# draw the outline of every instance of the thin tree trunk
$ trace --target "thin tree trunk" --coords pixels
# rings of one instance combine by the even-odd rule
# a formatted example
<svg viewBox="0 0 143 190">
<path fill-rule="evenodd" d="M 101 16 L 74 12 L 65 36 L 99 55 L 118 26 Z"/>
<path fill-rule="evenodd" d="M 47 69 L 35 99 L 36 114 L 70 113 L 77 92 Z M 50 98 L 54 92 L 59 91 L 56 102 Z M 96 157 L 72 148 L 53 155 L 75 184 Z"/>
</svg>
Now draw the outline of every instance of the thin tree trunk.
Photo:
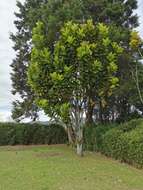
<svg viewBox="0 0 143 190">
<path fill-rule="evenodd" d="M 73 146 L 75 144 L 75 140 L 72 128 L 70 127 L 68 127 L 67 130 L 68 138 L 69 144 Z"/>
<path fill-rule="evenodd" d="M 100 100 L 99 105 L 100 103 L 99 110 L 99 117 L 100 123 L 103 123 L 103 110 L 102 105 Z"/>
<path fill-rule="evenodd" d="M 86 116 L 86 122 L 87 126 L 90 126 L 93 122 L 93 107 L 94 106 L 90 105 L 89 104 Z"/>
<path fill-rule="evenodd" d="M 137 63 L 136 62 L 136 66 L 135 75 L 133 71 L 131 71 L 133 79 L 134 79 L 138 93 L 139 97 L 141 103 L 143 104 L 143 99 L 140 88 L 139 84 L 138 73 Z"/>
<path fill-rule="evenodd" d="M 77 155 L 82 156 L 83 156 L 83 144 L 81 143 L 77 143 Z"/>
<path fill-rule="evenodd" d="M 77 155 L 82 156 L 83 156 L 83 127 L 79 127 L 77 131 L 76 138 L 77 154 Z"/>
<path fill-rule="evenodd" d="M 143 100 L 140 89 L 138 76 L 138 72 L 137 63 L 136 66 L 136 84 L 138 92 L 140 99 L 140 100 L 143 105 Z"/>
<path fill-rule="evenodd" d="M 88 102 L 86 116 L 86 122 L 87 126 L 91 126 L 91 125 L 93 122 L 93 111 L 95 106 L 95 102 L 92 101 L 92 96 L 90 92 L 88 99 Z"/>
</svg>

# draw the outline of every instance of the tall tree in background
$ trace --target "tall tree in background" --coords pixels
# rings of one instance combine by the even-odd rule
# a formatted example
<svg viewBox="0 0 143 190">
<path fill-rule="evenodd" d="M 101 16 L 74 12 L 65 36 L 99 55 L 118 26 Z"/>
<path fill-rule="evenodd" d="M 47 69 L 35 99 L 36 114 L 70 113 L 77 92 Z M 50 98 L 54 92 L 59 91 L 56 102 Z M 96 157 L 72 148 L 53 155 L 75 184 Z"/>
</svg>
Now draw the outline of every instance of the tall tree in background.
<svg viewBox="0 0 143 190">
<path fill-rule="evenodd" d="M 92 18 L 94 22 L 101 22 L 108 23 L 112 24 L 117 27 L 118 34 L 114 37 L 120 41 L 122 40 L 126 45 L 130 34 L 127 30 L 137 26 L 137 16 L 133 14 L 133 10 L 137 9 L 137 0 L 73 0 L 59 0 L 55 1 L 51 0 L 26 0 L 23 6 L 19 1 L 17 4 L 20 12 L 15 14 L 17 18 L 15 22 L 15 25 L 17 29 L 17 33 L 11 35 L 11 39 L 13 40 L 14 44 L 14 49 L 17 53 L 16 52 L 16 57 L 11 65 L 13 70 L 12 75 L 13 90 L 13 94 L 19 94 L 22 99 L 13 103 L 13 119 L 28 117 L 30 117 L 36 120 L 38 108 L 34 103 L 34 94 L 31 90 L 27 83 L 27 76 L 26 74 L 28 66 L 30 62 L 31 53 L 31 49 L 32 29 L 36 24 L 39 19 L 44 23 L 44 30 L 46 37 L 47 35 L 46 41 L 51 50 L 53 49 L 55 42 L 58 38 L 60 29 L 64 22 L 70 20 L 84 22 L 87 18 Z M 89 122 L 93 122 L 92 121 L 93 106 L 89 110 Z"/>
<path fill-rule="evenodd" d="M 14 14 L 17 18 L 14 23 L 17 29 L 17 33 L 15 34 L 11 34 L 11 38 L 14 43 L 14 47 L 13 47 L 16 52 L 16 57 L 11 65 L 13 71 L 11 75 L 13 90 L 12 88 L 12 92 L 14 95 L 16 94 L 20 95 L 20 100 L 18 99 L 17 101 L 13 102 L 13 106 L 12 115 L 13 119 L 17 119 L 20 120 L 26 117 L 30 117 L 34 120 L 38 117 L 37 113 L 38 109 L 35 105 L 33 101 L 34 95 L 30 88 L 27 84 L 27 73 L 26 75 L 28 65 L 29 63 L 31 52 L 31 33 L 32 29 L 35 25 L 35 24 L 39 19 L 41 15 L 40 10 L 42 3 L 45 3 L 45 0 L 36 0 L 28 1 L 30 0 L 26 1 L 24 5 L 18 1 L 17 4 L 18 9 L 19 7 L 19 12 Z"/>
<path fill-rule="evenodd" d="M 142 61 L 141 61 L 143 58 L 143 42 L 137 31 L 132 31 L 130 39 L 130 42 L 131 52 L 133 60 L 133 64 L 131 66 L 131 75 L 133 80 L 135 84 L 136 89 L 138 96 L 137 96 L 139 100 L 138 103 L 140 102 L 141 106 L 141 109 L 139 110 L 143 111 L 143 68 Z M 137 105 L 136 106 L 137 108 Z"/>
</svg>

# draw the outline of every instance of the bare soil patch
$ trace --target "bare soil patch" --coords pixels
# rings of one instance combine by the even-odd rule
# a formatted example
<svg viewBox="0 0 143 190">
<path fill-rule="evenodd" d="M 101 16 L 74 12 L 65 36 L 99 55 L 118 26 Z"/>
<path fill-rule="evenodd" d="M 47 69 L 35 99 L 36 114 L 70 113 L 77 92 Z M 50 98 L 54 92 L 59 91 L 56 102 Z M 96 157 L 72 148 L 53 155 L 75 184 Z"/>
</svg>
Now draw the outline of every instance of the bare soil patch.
<svg viewBox="0 0 143 190">
<path fill-rule="evenodd" d="M 50 147 L 66 146 L 62 144 L 58 144 L 56 145 L 22 145 L 8 146 L 0 146 L 0 151 L 4 151 L 2 150 L 7 151 L 18 151 L 29 150 L 33 148 L 34 148 L 38 147 L 36 148 L 41 147 L 48 147 L 46 148 Z"/>
<path fill-rule="evenodd" d="M 52 153 L 54 152 L 49 152 L 47 153 L 38 153 L 37 152 L 36 157 L 43 158 L 56 157 L 62 156 L 63 154 L 59 152 L 55 153 L 57 152 Z"/>
</svg>

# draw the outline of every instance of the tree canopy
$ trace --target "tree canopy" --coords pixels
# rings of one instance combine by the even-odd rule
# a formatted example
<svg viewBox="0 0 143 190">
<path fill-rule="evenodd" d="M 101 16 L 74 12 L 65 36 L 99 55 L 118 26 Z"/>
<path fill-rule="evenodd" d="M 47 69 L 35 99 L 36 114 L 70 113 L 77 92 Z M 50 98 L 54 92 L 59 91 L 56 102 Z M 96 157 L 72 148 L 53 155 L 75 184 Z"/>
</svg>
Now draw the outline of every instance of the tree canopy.
<svg viewBox="0 0 143 190">
<path fill-rule="evenodd" d="M 32 30 L 36 25 L 37 21 L 42 21 L 43 25 L 44 23 L 43 29 L 46 39 L 47 46 L 52 50 L 54 49 L 54 45 L 59 37 L 59 32 L 65 21 L 73 20 L 74 21 L 80 21 L 81 23 L 90 18 L 93 19 L 94 23 L 103 22 L 101 23 L 111 24 L 115 28 L 112 37 L 116 41 L 120 42 L 120 41 L 124 42 L 125 48 L 129 40 L 129 30 L 137 26 L 138 25 L 137 17 L 133 12 L 137 7 L 137 1 L 135 0 L 96 0 L 59 0 L 55 1 L 49 0 L 26 0 L 24 4 L 17 2 L 17 7 L 19 8 L 19 12 L 15 13 L 16 17 L 15 24 L 17 31 L 15 34 L 11 34 L 11 38 L 14 43 L 14 50 L 17 52 L 16 57 L 11 65 L 13 70 L 12 74 L 13 94 L 19 93 L 21 99 L 13 103 L 13 119 L 19 119 L 30 116 L 34 121 L 37 116 L 38 107 L 34 103 L 35 96 L 33 92 L 27 83 L 27 70 L 30 63 L 31 51 Z M 123 78 L 121 72 L 125 72 L 121 62 L 126 59 L 126 67 L 128 71 L 128 61 L 125 55 L 119 65 L 119 73 L 118 78 L 122 78 L 120 81 L 122 86 L 130 78 L 122 80 Z M 108 113 L 113 111 L 112 109 L 103 109 L 100 112 L 101 118 L 110 117 Z M 125 98 L 124 91 L 117 101 L 117 94 L 112 98 L 113 106 L 118 102 Z M 91 114 L 89 114 L 89 121 L 92 120 L 93 111 L 92 108 L 90 110 Z M 108 106 L 111 108 L 112 105 Z"/>
<path fill-rule="evenodd" d="M 118 69 L 118 58 L 121 54 L 123 50 L 119 44 L 110 38 L 110 32 L 111 28 L 101 23 L 94 25 L 93 20 L 86 20 L 88 21 L 82 24 L 73 22 L 71 21 L 67 22 L 61 30 L 59 38 L 54 46 L 54 50 L 52 51 L 47 47 L 46 38 L 43 33 L 43 23 L 38 22 L 37 26 L 33 31 L 33 47 L 31 57 L 31 63 L 29 67 L 28 74 L 29 83 L 31 86 L 36 96 L 36 102 L 50 117 L 54 117 L 61 121 L 67 127 L 71 127 L 75 135 L 77 144 L 77 153 L 82 155 L 82 144 L 83 138 L 82 129 L 88 115 L 89 107 L 96 104 L 99 98 L 104 108 L 106 105 L 106 99 L 111 96 L 113 89 L 118 85 L 118 78 L 115 76 Z"/>
</svg>

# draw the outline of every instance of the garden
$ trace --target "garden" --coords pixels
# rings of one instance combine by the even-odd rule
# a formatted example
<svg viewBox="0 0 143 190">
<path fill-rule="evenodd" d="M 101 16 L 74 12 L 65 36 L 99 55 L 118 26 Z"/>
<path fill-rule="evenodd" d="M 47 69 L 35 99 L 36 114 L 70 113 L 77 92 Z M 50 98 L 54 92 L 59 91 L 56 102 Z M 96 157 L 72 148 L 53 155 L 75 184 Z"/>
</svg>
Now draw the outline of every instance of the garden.
<svg viewBox="0 0 143 190">
<path fill-rule="evenodd" d="M 0 110 L 11 109 L 11 118 L 10 122 L 0 122 L 0 190 L 113 190 L 143 190 L 143 44 L 142 33 L 138 31 L 141 26 L 140 19 L 136 12 L 140 6 L 137 0 L 66 0 L 26 0 L 23 2 L 19 0 L 16 5 L 17 7 L 14 24 L 16 28 L 16 32 L 10 33 L 10 38 L 13 43 L 13 48 L 15 52 L 15 57 L 10 65 L 11 69 L 10 75 L 12 84 L 11 85 L 12 100 L 11 105 L 5 104 L 5 106 L 0 105 Z M 42 121 L 42 117 L 46 117 L 46 121 Z"/>
</svg>

